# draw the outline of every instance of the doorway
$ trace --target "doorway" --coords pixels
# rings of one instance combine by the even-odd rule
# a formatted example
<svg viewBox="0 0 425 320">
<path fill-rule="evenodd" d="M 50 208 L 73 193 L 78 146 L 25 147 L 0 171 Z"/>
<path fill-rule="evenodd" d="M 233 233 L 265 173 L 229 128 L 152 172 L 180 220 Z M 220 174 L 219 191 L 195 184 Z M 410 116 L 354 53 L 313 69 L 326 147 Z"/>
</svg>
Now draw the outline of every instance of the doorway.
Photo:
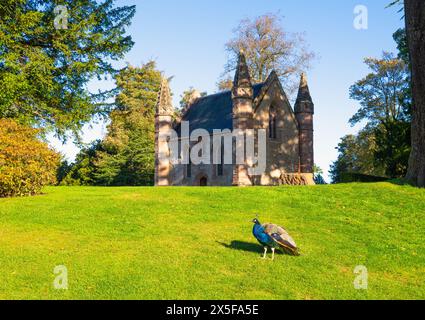
<svg viewBox="0 0 425 320">
<path fill-rule="evenodd" d="M 208 185 L 208 181 L 207 176 L 206 178 L 205 176 L 201 178 L 200 181 L 199 185 L 202 187 L 204 187 Z"/>
</svg>

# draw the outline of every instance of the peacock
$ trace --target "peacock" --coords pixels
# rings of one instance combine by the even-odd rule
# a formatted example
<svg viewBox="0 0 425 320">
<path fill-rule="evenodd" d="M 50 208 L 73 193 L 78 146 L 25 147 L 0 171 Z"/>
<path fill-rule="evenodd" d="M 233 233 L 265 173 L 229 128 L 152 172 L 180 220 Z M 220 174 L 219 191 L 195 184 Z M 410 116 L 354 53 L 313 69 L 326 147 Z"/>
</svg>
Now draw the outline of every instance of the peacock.
<svg viewBox="0 0 425 320">
<path fill-rule="evenodd" d="M 264 246 L 264 252 L 263 259 L 266 259 L 268 248 L 270 248 L 272 252 L 272 260 L 274 260 L 275 252 L 276 249 L 280 250 L 290 255 L 299 256 L 299 250 L 295 242 L 285 229 L 279 226 L 274 224 L 268 223 L 262 225 L 257 218 L 252 221 L 254 224 L 253 230 L 253 234 L 260 244 Z"/>
</svg>

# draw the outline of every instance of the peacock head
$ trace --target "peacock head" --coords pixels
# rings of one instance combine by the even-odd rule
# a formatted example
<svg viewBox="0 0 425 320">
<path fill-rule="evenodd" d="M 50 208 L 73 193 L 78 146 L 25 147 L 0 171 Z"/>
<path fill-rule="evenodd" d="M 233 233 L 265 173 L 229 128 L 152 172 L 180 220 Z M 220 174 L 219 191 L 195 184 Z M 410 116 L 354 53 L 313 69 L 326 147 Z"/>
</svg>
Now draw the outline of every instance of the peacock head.
<svg viewBox="0 0 425 320">
<path fill-rule="evenodd" d="M 256 218 L 252 220 L 252 224 L 253 223 L 258 225 L 261 224 L 259 220 L 258 219 L 258 214 Z"/>
</svg>

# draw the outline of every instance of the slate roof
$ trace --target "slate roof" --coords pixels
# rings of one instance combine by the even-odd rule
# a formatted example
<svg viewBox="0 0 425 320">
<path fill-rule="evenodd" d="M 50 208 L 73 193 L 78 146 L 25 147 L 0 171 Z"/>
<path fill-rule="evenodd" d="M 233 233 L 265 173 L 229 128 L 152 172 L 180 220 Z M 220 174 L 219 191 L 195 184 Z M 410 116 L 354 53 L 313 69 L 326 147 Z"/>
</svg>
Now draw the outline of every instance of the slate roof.
<svg viewBox="0 0 425 320">
<path fill-rule="evenodd" d="M 181 121 L 189 121 L 190 132 L 197 129 L 204 129 L 212 133 L 214 129 L 218 129 L 222 130 L 227 129 L 233 130 L 233 123 L 232 118 L 233 106 L 232 102 L 231 91 L 226 91 L 211 95 L 200 98 L 192 105 L 189 108 L 183 116 Z M 254 100 L 257 97 L 265 83 L 253 85 Z M 178 133 L 180 130 L 180 124 L 178 124 L 175 129 Z"/>
</svg>

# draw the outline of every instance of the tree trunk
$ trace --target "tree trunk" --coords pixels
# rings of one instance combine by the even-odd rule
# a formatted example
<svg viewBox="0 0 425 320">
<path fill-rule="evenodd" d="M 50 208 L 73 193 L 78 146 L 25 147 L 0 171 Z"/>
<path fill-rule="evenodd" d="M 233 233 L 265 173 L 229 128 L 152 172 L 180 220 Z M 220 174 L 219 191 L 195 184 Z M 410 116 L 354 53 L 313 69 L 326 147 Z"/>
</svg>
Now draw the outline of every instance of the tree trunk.
<svg viewBox="0 0 425 320">
<path fill-rule="evenodd" d="M 409 161 L 409 166 L 407 175 L 407 179 L 415 185 L 419 187 L 425 187 L 425 1 L 421 0 L 405 0 L 405 11 L 406 29 L 411 60 L 412 78 L 412 95 L 413 99 L 412 120 L 412 150 Z"/>
</svg>

